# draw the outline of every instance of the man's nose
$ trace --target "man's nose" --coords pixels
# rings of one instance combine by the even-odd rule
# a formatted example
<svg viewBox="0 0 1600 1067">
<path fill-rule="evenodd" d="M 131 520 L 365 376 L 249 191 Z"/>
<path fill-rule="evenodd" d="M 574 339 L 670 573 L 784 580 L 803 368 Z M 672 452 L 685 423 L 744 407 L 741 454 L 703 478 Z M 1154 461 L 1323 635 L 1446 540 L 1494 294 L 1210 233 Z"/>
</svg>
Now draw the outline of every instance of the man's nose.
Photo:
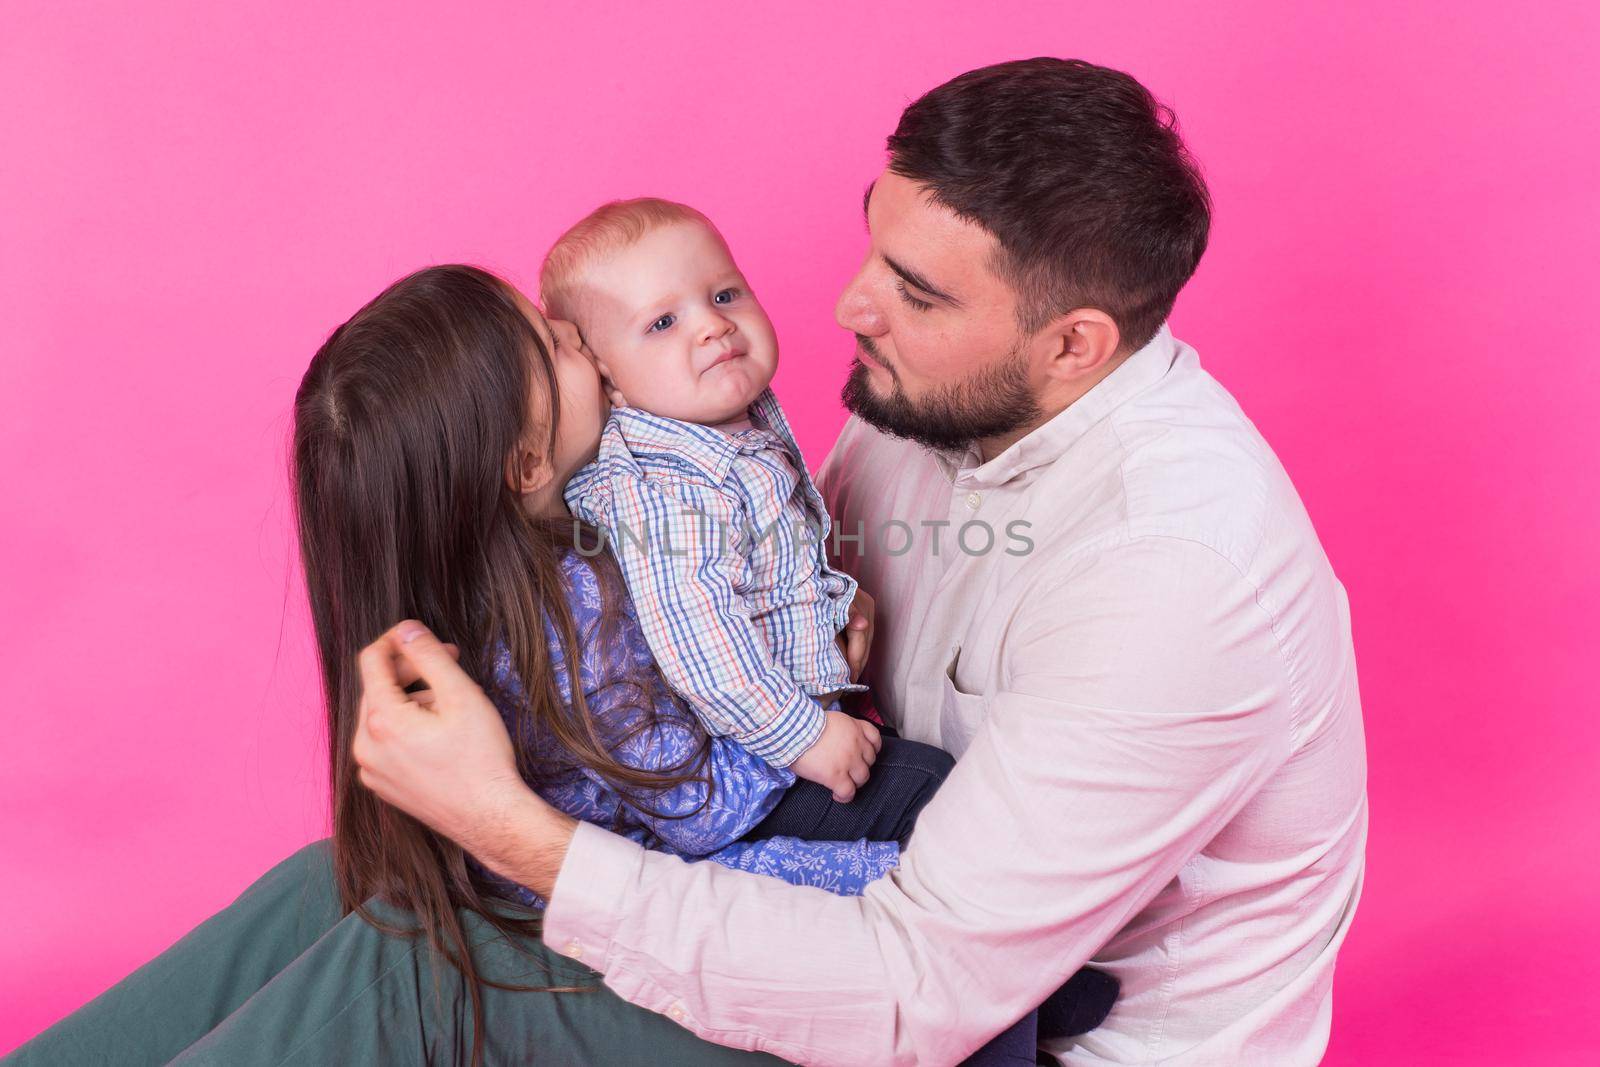
<svg viewBox="0 0 1600 1067">
<path fill-rule="evenodd" d="M 865 263 L 843 291 L 836 304 L 835 313 L 836 322 L 842 327 L 852 332 L 868 336 L 881 336 L 887 332 L 885 319 L 872 299 L 865 279 L 866 267 Z"/>
</svg>

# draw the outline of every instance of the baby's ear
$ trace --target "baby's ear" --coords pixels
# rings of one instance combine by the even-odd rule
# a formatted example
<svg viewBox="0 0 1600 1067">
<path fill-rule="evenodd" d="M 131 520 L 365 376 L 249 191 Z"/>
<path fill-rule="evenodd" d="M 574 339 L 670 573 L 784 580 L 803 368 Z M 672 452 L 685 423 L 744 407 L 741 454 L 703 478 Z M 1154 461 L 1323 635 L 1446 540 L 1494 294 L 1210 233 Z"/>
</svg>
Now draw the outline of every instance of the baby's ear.
<svg viewBox="0 0 1600 1067">
<path fill-rule="evenodd" d="M 600 375 L 602 386 L 606 393 L 609 403 L 614 407 L 623 407 L 628 406 L 622 393 L 616 385 L 611 373 L 604 360 L 596 355 L 595 363 Z"/>
</svg>

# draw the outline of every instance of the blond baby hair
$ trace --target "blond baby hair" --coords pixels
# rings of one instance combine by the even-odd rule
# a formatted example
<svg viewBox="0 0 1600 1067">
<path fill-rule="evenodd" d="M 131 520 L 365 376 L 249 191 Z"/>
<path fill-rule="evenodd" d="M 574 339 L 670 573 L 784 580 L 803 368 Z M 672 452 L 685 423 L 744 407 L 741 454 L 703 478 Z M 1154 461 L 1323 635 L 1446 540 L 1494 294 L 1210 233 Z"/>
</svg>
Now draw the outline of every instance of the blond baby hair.
<svg viewBox="0 0 1600 1067">
<path fill-rule="evenodd" d="M 609 202 L 594 210 L 566 231 L 551 248 L 542 265 L 539 282 L 544 312 L 548 317 L 579 322 L 579 301 L 577 292 L 587 267 L 630 246 L 649 233 L 663 226 L 688 222 L 702 223 L 716 233 L 716 228 L 704 214 L 684 204 L 657 198 L 637 198 Z"/>
</svg>

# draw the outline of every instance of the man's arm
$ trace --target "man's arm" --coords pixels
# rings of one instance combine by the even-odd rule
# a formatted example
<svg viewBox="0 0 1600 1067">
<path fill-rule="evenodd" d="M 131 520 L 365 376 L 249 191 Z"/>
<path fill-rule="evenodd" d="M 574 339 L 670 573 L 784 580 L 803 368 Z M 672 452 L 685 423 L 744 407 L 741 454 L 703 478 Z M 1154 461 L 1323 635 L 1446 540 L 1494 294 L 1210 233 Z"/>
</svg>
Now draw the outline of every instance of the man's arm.
<svg viewBox="0 0 1600 1067">
<path fill-rule="evenodd" d="M 562 827 L 541 812 L 505 826 L 500 856 L 470 849 L 517 882 L 551 887 L 544 939 L 604 973 L 609 987 L 630 1001 L 671 1016 L 710 1041 L 768 1051 L 803 1063 L 953 1063 L 1043 1000 L 1164 887 L 1223 827 L 1288 755 L 1290 701 L 1282 657 L 1254 590 L 1220 556 L 1189 542 L 1152 537 L 1110 552 L 1070 580 L 1070 590 L 1043 587 L 1015 622 L 1009 686 L 989 699 L 986 720 L 946 784 L 924 811 L 898 871 L 849 899 L 652 853 L 592 826 Z"/>
<path fill-rule="evenodd" d="M 469 853 L 494 872 L 548 900 L 552 897 L 557 874 L 561 870 L 577 827 L 583 824 L 546 803 L 530 790 L 508 791 L 505 801 L 473 824 L 459 828 L 455 840 Z"/>
</svg>

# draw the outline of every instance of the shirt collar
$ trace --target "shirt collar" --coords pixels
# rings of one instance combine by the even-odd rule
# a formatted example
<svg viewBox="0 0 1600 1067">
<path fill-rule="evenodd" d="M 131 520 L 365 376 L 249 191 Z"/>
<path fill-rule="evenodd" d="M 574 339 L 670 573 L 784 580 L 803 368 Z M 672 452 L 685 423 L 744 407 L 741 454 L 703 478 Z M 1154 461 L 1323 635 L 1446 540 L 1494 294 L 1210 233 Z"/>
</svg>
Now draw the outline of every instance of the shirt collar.
<svg viewBox="0 0 1600 1067">
<path fill-rule="evenodd" d="M 763 432 L 773 435 L 788 449 L 798 454 L 798 446 L 787 418 L 770 387 L 762 392 L 751 406 L 750 413 L 757 427 L 756 436 Z"/>
<path fill-rule="evenodd" d="M 757 452 L 768 446 L 772 437 L 791 450 L 798 451 L 787 420 L 769 387 L 751 404 L 750 411 L 755 427 L 731 435 L 704 425 L 653 414 L 638 408 L 622 407 L 613 409 L 604 436 L 612 439 L 634 457 L 644 460 L 660 457 L 689 463 L 713 483 L 720 483 L 727 475 L 737 454 Z"/>
<path fill-rule="evenodd" d="M 948 478 L 961 488 L 994 488 L 1056 459 L 1106 415 L 1164 376 L 1176 357 L 1178 344 L 1165 323 L 1147 344 L 1127 357 L 1123 363 L 1076 401 L 987 462 L 979 463 L 976 445 L 963 452 L 936 449 L 932 454 Z"/>
</svg>

